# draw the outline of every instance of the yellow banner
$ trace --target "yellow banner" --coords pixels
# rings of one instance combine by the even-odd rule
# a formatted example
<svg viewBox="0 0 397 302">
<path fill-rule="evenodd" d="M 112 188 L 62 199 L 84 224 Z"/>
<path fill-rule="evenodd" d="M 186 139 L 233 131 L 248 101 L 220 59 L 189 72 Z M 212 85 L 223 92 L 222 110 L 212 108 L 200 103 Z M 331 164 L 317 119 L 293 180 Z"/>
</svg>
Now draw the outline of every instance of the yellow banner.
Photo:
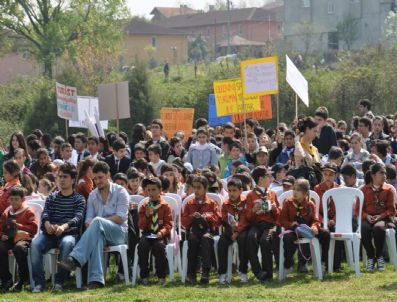
<svg viewBox="0 0 397 302">
<path fill-rule="evenodd" d="M 240 73 L 242 81 L 243 89 L 243 94 L 245 98 L 253 96 L 265 95 L 278 94 L 279 87 L 278 86 L 278 56 L 270 57 L 248 60 L 240 62 Z"/>
<path fill-rule="evenodd" d="M 233 80 L 215 81 L 213 82 L 215 98 L 217 114 L 218 117 L 233 114 L 243 113 L 243 96 L 242 83 L 240 79 L 231 79 Z M 258 96 L 251 96 L 244 99 L 245 103 L 245 112 L 256 112 L 261 110 L 261 104 Z"/>
</svg>

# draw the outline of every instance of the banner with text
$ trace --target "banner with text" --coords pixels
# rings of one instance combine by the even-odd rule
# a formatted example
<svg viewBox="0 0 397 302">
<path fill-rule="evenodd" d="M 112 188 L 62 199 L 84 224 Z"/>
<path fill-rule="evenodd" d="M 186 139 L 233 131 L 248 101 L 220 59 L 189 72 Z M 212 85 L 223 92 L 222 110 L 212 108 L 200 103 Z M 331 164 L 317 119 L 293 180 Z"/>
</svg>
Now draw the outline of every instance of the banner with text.
<svg viewBox="0 0 397 302">
<path fill-rule="evenodd" d="M 216 106 L 216 113 L 218 117 L 233 114 L 243 113 L 243 108 L 246 112 L 255 112 L 260 110 L 260 106 L 259 97 L 256 96 L 244 98 L 245 108 L 243 106 L 242 88 L 242 84 L 241 79 L 234 79 L 230 80 L 214 81 L 213 83 L 215 96 Z"/>
<path fill-rule="evenodd" d="M 77 99 L 77 90 L 75 87 L 67 86 L 56 82 L 56 87 L 57 109 L 57 115 L 61 118 L 68 120 L 78 120 Z"/>
<path fill-rule="evenodd" d="M 261 120 L 270 120 L 273 118 L 272 115 L 272 104 L 271 95 L 264 95 L 259 97 L 261 106 L 261 110 L 257 112 L 252 112 L 246 113 L 245 117 L 253 119 L 258 121 Z M 235 123 L 242 123 L 244 120 L 244 114 L 235 114 L 233 115 L 232 116 L 232 122 Z"/>
<path fill-rule="evenodd" d="M 191 135 L 193 127 L 193 123 L 195 108 L 162 108 L 160 112 L 160 118 L 163 124 L 163 130 L 167 135 L 168 139 L 172 138 L 177 131 L 183 131 L 185 135 L 185 141 Z"/>
</svg>

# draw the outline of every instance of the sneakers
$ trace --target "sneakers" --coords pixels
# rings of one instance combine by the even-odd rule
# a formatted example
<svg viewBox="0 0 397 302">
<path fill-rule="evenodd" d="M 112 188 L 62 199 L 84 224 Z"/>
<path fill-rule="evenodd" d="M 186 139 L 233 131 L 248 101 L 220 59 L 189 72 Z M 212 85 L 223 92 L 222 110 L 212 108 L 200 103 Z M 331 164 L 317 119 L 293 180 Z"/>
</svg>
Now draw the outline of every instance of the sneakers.
<svg viewBox="0 0 397 302">
<path fill-rule="evenodd" d="M 243 283 L 248 283 L 248 278 L 247 274 L 244 273 L 240 273 L 240 282 Z"/>
<path fill-rule="evenodd" d="M 288 275 L 292 273 L 293 273 L 294 269 L 292 265 L 291 267 L 287 268 L 284 269 L 284 273 L 286 277 Z"/>
<path fill-rule="evenodd" d="M 142 278 L 141 280 L 141 284 L 145 286 L 149 284 L 148 279 L 146 278 Z"/>
<path fill-rule="evenodd" d="M 226 274 L 223 274 L 219 275 L 219 285 L 225 285 L 226 283 Z"/>
<path fill-rule="evenodd" d="M 374 259 L 368 258 L 367 261 L 366 271 L 369 272 L 373 272 L 374 270 Z"/>
<path fill-rule="evenodd" d="M 43 291 L 43 289 L 42 285 L 38 285 L 34 286 L 34 287 L 32 291 L 32 293 L 39 293 Z"/>
<path fill-rule="evenodd" d="M 384 271 L 385 269 L 385 262 L 383 257 L 379 257 L 378 259 L 377 257 L 377 270 L 380 271 Z"/>
<path fill-rule="evenodd" d="M 61 284 L 55 284 L 52 290 L 54 292 L 58 292 L 62 291 L 63 287 Z"/>
</svg>

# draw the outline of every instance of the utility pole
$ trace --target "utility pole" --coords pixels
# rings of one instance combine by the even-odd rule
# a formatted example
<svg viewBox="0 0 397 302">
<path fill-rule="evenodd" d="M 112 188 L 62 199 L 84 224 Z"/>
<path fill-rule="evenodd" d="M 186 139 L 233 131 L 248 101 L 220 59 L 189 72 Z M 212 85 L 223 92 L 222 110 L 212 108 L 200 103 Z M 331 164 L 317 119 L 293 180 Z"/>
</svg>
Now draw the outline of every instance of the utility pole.
<svg viewBox="0 0 397 302">
<path fill-rule="evenodd" d="M 227 47 L 227 54 L 230 54 L 230 48 L 231 38 L 230 31 L 231 21 L 230 4 L 230 0 L 227 0 L 227 8 L 228 14 L 227 31 L 228 42 Z"/>
</svg>

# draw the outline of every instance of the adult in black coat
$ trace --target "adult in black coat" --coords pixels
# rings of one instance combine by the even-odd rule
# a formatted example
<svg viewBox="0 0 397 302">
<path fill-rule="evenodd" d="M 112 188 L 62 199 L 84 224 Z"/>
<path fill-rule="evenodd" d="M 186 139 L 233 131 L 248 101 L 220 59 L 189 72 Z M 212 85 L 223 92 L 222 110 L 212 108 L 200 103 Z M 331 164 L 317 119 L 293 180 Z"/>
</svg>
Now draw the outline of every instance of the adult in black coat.
<svg viewBox="0 0 397 302">
<path fill-rule="evenodd" d="M 319 135 L 313 142 L 314 146 L 318 149 L 319 153 L 323 155 L 328 155 L 329 151 L 332 146 L 337 146 L 337 142 L 335 130 L 327 123 L 328 115 L 328 111 L 326 107 L 319 107 L 315 112 L 315 119 L 318 124 L 319 130 Z"/>
<path fill-rule="evenodd" d="M 112 144 L 113 150 L 113 154 L 109 155 L 104 158 L 104 161 L 108 164 L 110 168 L 110 172 L 112 177 L 119 172 L 126 173 L 129 167 L 131 162 L 130 158 L 126 156 L 126 147 L 125 143 L 122 139 L 118 139 Z"/>
</svg>

